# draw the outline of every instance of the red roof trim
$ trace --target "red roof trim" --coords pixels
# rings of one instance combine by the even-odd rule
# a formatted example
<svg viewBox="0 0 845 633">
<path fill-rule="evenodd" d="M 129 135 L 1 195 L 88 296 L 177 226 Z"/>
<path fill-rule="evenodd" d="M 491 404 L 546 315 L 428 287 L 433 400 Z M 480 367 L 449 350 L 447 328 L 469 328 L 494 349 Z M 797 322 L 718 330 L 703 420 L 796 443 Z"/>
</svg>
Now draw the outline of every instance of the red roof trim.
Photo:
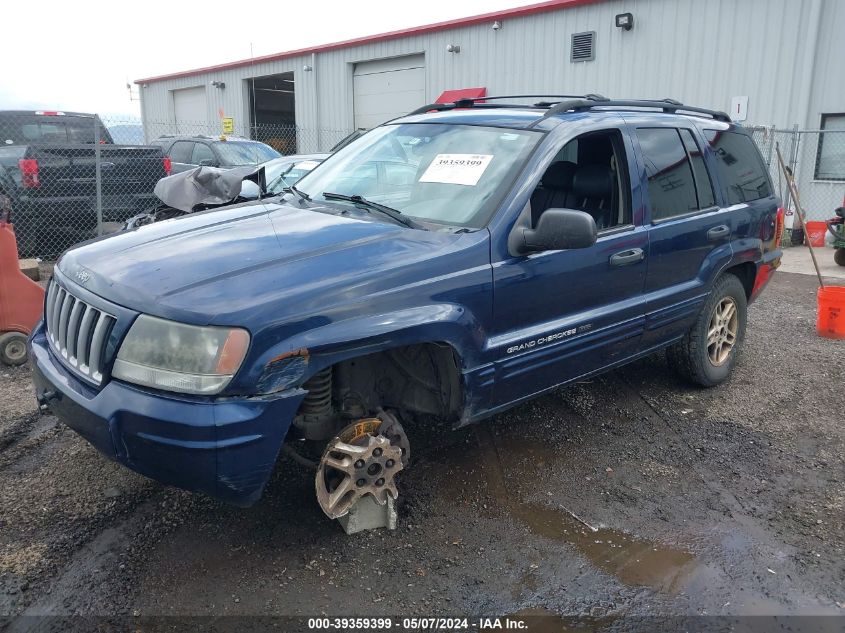
<svg viewBox="0 0 845 633">
<path fill-rule="evenodd" d="M 489 21 L 514 18 L 599 2 L 603 0 L 550 0 L 540 3 L 441 22 L 369 36 L 362 37 L 329 44 L 305 48 L 184 71 L 135 80 L 135 84 L 141 84 L 235 68 L 300 56 L 389 40 L 408 36 L 419 35 L 473 25 Z"/>
<path fill-rule="evenodd" d="M 476 99 L 487 96 L 486 87 L 478 87 L 474 88 L 452 89 L 443 91 L 434 103 L 440 104 L 453 103 L 461 99 L 473 98 Z"/>
</svg>

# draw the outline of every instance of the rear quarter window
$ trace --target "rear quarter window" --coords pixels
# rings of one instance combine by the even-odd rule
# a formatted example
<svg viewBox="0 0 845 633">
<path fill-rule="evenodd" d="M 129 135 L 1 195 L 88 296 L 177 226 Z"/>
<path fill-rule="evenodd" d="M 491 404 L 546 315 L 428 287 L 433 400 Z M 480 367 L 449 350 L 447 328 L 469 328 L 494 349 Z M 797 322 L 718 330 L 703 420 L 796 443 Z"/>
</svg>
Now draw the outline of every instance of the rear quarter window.
<svg viewBox="0 0 845 633">
<path fill-rule="evenodd" d="M 729 205 L 744 203 L 772 196 L 772 188 L 766 167 L 753 140 L 746 134 L 729 131 L 705 130 L 704 134 L 716 158 L 717 168 L 722 184 L 726 189 L 727 201 Z"/>
</svg>

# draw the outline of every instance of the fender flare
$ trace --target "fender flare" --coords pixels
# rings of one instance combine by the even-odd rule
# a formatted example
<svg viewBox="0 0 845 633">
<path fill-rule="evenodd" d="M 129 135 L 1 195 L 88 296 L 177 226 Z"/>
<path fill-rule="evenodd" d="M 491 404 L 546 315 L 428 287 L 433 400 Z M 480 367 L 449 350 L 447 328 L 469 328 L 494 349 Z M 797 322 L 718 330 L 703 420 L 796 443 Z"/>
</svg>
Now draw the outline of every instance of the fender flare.
<svg viewBox="0 0 845 633">
<path fill-rule="evenodd" d="M 339 362 L 353 358 L 408 345 L 434 343 L 450 345 L 457 357 L 460 370 L 464 371 L 479 364 L 486 339 L 486 332 L 474 315 L 461 305 L 448 303 L 419 306 L 376 315 L 363 315 L 338 321 L 300 332 L 269 348 L 254 362 L 251 374 L 255 374 L 255 381 L 264 393 L 268 388 L 268 376 L 281 374 L 283 385 L 275 384 L 271 390 L 299 386 L 315 373 Z M 292 358 L 305 359 L 292 371 L 274 369 L 274 364 Z"/>
</svg>

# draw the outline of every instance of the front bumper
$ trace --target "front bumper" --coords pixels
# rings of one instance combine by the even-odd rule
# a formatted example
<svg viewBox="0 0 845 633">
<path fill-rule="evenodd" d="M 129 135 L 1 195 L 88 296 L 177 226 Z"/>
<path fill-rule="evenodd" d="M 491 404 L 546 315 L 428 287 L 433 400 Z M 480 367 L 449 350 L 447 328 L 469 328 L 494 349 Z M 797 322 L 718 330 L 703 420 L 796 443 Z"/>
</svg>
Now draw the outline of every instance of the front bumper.
<svg viewBox="0 0 845 633">
<path fill-rule="evenodd" d="M 33 366 L 33 380 L 39 402 L 46 401 L 57 417 L 96 447 L 101 453 L 139 473 L 161 482 L 189 490 L 203 492 L 223 501 L 240 506 L 252 505 L 258 500 L 273 469 L 281 446 L 305 392 L 292 390 L 266 397 L 244 398 L 194 398 L 151 391 L 113 380 L 98 391 L 81 382 L 64 368 L 49 348 L 43 326 L 39 323 L 30 340 L 30 355 Z"/>
</svg>

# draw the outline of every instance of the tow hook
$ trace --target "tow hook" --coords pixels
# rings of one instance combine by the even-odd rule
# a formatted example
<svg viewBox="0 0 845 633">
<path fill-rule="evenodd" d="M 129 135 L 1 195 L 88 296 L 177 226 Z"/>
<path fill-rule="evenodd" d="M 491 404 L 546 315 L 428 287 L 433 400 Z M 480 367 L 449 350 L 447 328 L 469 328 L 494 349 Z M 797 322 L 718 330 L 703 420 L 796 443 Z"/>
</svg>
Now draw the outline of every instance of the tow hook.
<svg viewBox="0 0 845 633">
<path fill-rule="evenodd" d="M 45 414 L 49 412 L 49 402 L 52 400 L 57 399 L 57 393 L 54 391 L 46 391 L 46 390 L 36 394 L 36 399 L 38 403 L 40 413 Z"/>
</svg>

